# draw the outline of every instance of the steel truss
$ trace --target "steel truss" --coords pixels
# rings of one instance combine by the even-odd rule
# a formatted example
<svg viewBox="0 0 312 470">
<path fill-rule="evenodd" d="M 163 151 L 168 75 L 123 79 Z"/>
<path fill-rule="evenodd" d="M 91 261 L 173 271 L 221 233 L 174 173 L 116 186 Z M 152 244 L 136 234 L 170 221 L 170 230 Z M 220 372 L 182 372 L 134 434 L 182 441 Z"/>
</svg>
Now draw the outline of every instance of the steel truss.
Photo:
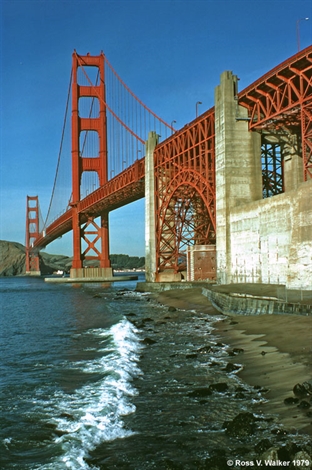
<svg viewBox="0 0 312 470">
<path fill-rule="evenodd" d="M 293 56 L 269 72 L 244 90 L 238 94 L 238 100 L 240 105 L 247 108 L 250 119 L 249 130 L 273 129 L 277 130 L 282 127 L 286 127 L 294 133 L 301 135 L 304 181 L 312 177 L 312 73 L 312 46 L 311 46 Z"/>
<path fill-rule="evenodd" d="M 81 237 L 85 243 L 86 247 L 81 256 L 83 260 L 99 260 L 101 257 L 101 253 L 97 247 L 97 243 L 101 241 L 101 229 L 95 221 L 93 217 L 89 217 L 87 221 L 81 228 Z"/>
<path fill-rule="evenodd" d="M 155 148 L 154 154 L 155 176 L 156 238 L 156 248 L 157 268 L 158 272 L 169 269 L 177 272 L 182 269 L 183 262 L 185 258 L 187 246 L 198 244 L 215 244 L 215 146 L 214 113 L 213 108 Z"/>
<path fill-rule="evenodd" d="M 284 191 L 283 184 L 283 160 L 282 155 L 281 148 L 280 144 L 265 143 L 265 142 L 261 145 L 262 168 L 263 190 L 263 198 L 267 198 L 281 193 Z"/>
</svg>

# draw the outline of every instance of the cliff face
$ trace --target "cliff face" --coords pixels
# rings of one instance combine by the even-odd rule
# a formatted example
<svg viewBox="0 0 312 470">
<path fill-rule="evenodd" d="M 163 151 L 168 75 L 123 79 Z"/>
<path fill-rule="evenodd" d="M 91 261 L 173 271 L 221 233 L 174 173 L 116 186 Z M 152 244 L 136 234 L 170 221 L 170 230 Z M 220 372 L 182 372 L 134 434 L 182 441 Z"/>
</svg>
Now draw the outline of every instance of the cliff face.
<svg viewBox="0 0 312 470">
<path fill-rule="evenodd" d="M 19 243 L 0 240 L 0 276 L 12 276 L 25 274 L 25 247 Z M 52 274 L 54 271 L 61 270 L 68 272 L 71 266 L 71 258 L 63 255 L 53 255 L 43 252 L 39 254 L 40 262 L 40 269 L 42 274 Z"/>
<path fill-rule="evenodd" d="M 21 274 L 25 273 L 25 247 L 17 242 L 12 242 L 4 241 L 0 240 L 0 276 L 12 276 Z"/>
</svg>

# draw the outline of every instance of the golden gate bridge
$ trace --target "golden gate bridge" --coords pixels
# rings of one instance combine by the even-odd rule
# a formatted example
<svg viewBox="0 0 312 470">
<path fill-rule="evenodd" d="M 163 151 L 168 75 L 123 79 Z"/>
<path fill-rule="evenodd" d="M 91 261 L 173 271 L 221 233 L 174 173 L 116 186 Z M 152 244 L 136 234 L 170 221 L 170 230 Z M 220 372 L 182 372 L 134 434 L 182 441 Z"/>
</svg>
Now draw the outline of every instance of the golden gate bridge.
<svg viewBox="0 0 312 470">
<path fill-rule="evenodd" d="M 74 51 L 62 134 L 53 189 L 47 214 L 44 220 L 41 216 L 38 196 L 27 196 L 26 215 L 26 269 L 28 273 L 39 272 L 39 250 L 69 231 L 73 230 L 73 277 L 83 277 L 84 261 L 91 260 L 98 264 L 99 276 L 105 276 L 110 269 L 109 250 L 109 212 L 145 196 L 146 146 L 150 133 L 154 133 L 155 141 L 152 150 L 154 215 L 155 274 L 168 270 L 179 273 L 181 253 L 185 253 L 188 246 L 201 245 L 216 246 L 215 108 L 211 108 L 179 130 L 173 128 L 154 113 L 129 89 L 113 68 L 103 53 L 97 56 L 81 55 Z M 290 130 L 299 137 L 302 162 L 302 180 L 306 181 L 312 178 L 312 45 L 289 58 L 242 91 L 232 90 L 238 106 L 247 109 L 246 125 L 249 131 L 261 134 L 261 154 L 263 197 L 271 197 L 284 191 L 283 136 Z"/>
</svg>

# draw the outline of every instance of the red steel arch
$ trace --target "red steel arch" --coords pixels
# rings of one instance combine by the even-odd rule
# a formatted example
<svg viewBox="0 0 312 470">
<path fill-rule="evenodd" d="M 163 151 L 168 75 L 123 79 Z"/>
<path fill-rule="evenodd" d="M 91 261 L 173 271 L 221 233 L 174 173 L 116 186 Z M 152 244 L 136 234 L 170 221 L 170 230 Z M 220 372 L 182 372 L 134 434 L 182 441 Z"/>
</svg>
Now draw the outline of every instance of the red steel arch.
<svg viewBox="0 0 312 470">
<path fill-rule="evenodd" d="M 212 107 L 204 114 L 156 147 L 154 154 L 155 179 L 156 235 L 156 264 L 158 273 L 168 269 L 178 272 L 186 252 L 186 247 L 191 244 L 215 244 L 215 176 L 214 111 Z"/>
<path fill-rule="evenodd" d="M 215 146 L 214 107 L 155 148 L 154 156 L 155 162 L 156 251 L 156 264 L 158 273 L 167 269 L 172 269 L 178 273 L 181 254 L 187 244 L 215 244 Z M 312 177 L 312 45 L 279 65 L 237 95 L 238 104 L 248 109 L 249 131 L 271 130 L 276 133 L 287 130 L 298 135 L 301 140 L 304 180 Z M 187 215 L 191 209 L 192 216 Z M 195 214 L 198 209 L 197 220 Z"/>
</svg>

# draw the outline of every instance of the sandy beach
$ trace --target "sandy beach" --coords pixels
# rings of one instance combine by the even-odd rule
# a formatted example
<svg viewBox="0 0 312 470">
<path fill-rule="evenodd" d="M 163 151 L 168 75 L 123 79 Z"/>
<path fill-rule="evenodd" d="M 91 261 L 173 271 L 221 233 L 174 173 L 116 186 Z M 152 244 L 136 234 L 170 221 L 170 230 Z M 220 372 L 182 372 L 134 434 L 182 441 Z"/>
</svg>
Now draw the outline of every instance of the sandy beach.
<svg viewBox="0 0 312 470">
<path fill-rule="evenodd" d="M 304 433 L 312 434 L 312 416 L 311 409 L 299 409 L 296 404 L 285 406 L 284 399 L 294 397 L 293 388 L 296 384 L 300 384 L 312 379 L 312 316 L 294 315 L 241 315 L 235 314 L 226 316 L 215 324 L 216 331 L 221 340 L 235 348 L 244 350 L 233 358 L 233 362 L 243 365 L 243 370 L 238 374 L 248 385 L 265 387 L 268 391 L 265 396 L 267 401 L 259 407 L 259 411 L 276 415 L 281 423 L 288 429 Z M 216 311 L 207 298 L 201 294 L 201 287 L 187 290 L 176 289 L 154 294 L 160 303 L 180 309 L 195 310 L 212 315 L 220 316 L 220 312 Z"/>
</svg>

